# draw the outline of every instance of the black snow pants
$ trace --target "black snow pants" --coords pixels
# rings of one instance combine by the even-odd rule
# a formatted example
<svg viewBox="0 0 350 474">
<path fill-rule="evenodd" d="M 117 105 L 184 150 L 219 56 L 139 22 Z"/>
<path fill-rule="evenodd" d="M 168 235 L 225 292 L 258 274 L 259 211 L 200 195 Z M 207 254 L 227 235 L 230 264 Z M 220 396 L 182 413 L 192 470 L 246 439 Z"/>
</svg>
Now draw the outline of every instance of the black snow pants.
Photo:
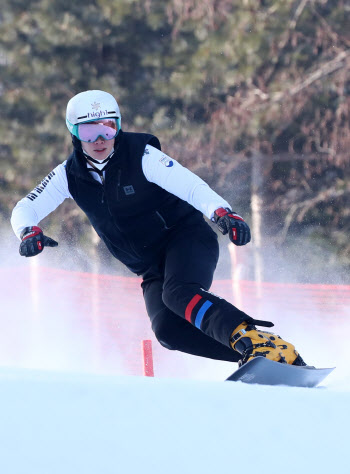
<svg viewBox="0 0 350 474">
<path fill-rule="evenodd" d="M 185 225 L 171 232 L 165 245 L 160 251 L 154 262 L 143 275 L 142 288 L 147 310 L 156 338 L 166 348 L 213 359 L 237 362 L 242 357 L 230 347 L 229 340 L 232 333 L 241 322 L 250 319 L 246 314 L 222 298 L 209 292 L 219 255 L 219 248 L 216 234 L 202 218 L 191 224 Z"/>
</svg>

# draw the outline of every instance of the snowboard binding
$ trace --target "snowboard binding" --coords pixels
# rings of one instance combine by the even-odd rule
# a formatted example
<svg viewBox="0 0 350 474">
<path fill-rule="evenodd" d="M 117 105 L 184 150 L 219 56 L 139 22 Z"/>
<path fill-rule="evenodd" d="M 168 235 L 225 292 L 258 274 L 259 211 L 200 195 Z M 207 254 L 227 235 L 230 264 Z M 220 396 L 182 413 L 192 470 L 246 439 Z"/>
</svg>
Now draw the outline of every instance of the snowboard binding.
<svg viewBox="0 0 350 474">
<path fill-rule="evenodd" d="M 285 364 L 303 366 L 307 365 L 305 363 L 299 354 L 295 349 L 294 345 L 284 340 L 279 336 L 270 332 L 266 331 L 257 330 L 254 324 L 243 322 L 235 329 L 230 338 L 231 347 L 242 355 L 242 358 L 239 362 L 239 367 L 256 357 L 264 357 L 270 360 Z"/>
</svg>

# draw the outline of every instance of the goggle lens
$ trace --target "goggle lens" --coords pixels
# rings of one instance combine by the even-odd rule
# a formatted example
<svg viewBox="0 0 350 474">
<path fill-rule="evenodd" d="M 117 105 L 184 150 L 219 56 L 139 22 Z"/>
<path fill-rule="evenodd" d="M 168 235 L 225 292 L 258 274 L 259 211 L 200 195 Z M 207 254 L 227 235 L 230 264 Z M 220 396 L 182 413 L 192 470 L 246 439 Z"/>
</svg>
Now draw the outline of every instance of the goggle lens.
<svg viewBox="0 0 350 474">
<path fill-rule="evenodd" d="M 117 135 L 118 131 L 117 123 L 115 119 L 101 119 L 93 122 L 83 123 L 78 125 L 78 137 L 81 141 L 86 142 L 94 142 L 101 136 L 105 140 L 109 140 L 113 139 Z"/>
</svg>

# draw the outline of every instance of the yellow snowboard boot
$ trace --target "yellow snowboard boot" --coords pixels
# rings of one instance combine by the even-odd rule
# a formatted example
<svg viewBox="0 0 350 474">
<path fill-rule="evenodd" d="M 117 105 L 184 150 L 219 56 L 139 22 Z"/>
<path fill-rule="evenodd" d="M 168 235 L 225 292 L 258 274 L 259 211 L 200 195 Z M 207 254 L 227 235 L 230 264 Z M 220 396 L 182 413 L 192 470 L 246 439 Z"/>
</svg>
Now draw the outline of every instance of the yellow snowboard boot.
<svg viewBox="0 0 350 474">
<path fill-rule="evenodd" d="M 242 355 L 242 359 L 239 363 L 240 366 L 257 356 L 262 356 L 274 361 L 294 365 L 306 365 L 305 363 L 292 344 L 283 340 L 279 336 L 269 332 L 257 330 L 255 326 L 246 322 L 242 322 L 235 330 L 232 334 L 230 340 L 231 347 Z"/>
</svg>

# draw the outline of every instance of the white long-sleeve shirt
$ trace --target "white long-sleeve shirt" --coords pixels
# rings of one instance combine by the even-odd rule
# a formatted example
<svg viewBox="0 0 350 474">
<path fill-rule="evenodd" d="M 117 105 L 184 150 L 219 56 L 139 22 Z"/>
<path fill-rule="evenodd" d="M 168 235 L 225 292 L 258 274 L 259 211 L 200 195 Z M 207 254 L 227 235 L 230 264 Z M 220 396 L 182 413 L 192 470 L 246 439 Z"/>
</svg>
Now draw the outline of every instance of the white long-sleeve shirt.
<svg viewBox="0 0 350 474">
<path fill-rule="evenodd" d="M 229 204 L 215 192 L 200 178 L 175 160 L 151 145 L 147 145 L 142 160 L 142 168 L 146 179 L 187 202 L 206 216 L 211 219 L 216 209 L 221 207 L 230 208 Z M 11 223 L 14 231 L 18 238 L 25 227 L 38 225 L 40 221 L 53 211 L 67 198 L 72 198 L 68 188 L 68 184 L 66 172 L 66 161 L 59 165 L 37 186 L 24 198 L 19 201 L 12 212 Z M 101 181 L 100 175 L 90 169 L 91 174 L 96 180 Z M 87 167 L 90 168 L 87 162 Z"/>
</svg>

